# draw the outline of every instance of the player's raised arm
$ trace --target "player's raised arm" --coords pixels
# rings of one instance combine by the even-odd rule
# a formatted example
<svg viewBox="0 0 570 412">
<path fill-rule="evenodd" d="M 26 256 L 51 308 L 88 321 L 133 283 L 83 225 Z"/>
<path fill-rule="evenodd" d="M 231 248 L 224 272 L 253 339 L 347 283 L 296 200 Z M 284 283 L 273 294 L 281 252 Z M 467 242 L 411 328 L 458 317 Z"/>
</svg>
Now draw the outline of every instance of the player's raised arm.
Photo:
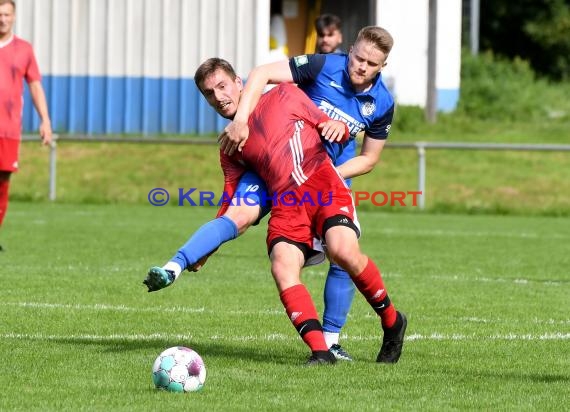
<svg viewBox="0 0 570 412">
<path fill-rule="evenodd" d="M 249 116 L 255 107 L 261 96 L 266 85 L 271 84 L 287 82 L 292 83 L 293 79 L 289 65 L 287 60 L 271 63 L 259 66 L 255 68 L 250 72 L 241 96 L 237 111 L 232 122 L 223 131 L 218 138 L 220 144 L 226 154 L 230 155 L 234 153 L 236 149 L 241 151 L 249 134 L 247 123 Z"/>
</svg>

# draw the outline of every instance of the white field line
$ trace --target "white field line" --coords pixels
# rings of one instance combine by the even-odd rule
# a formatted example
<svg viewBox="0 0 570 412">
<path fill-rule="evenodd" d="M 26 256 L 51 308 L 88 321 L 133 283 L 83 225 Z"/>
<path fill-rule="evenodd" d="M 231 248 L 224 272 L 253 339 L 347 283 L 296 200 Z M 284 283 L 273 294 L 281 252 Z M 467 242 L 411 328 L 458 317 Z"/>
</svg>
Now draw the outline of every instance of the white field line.
<svg viewBox="0 0 570 412">
<path fill-rule="evenodd" d="M 525 325 L 525 324 L 548 325 L 570 325 L 570 319 L 552 319 L 526 318 L 520 319 L 496 318 L 488 319 L 490 318 L 468 317 L 465 316 L 461 317 L 446 316 L 444 321 L 448 323 L 453 322 L 475 323 L 488 324 L 507 324 L 511 325 L 520 324 Z M 414 320 L 422 322 L 424 321 L 433 322 L 436 318 L 420 315 L 414 315 Z M 362 317 L 367 318 L 377 318 L 376 314 L 372 312 L 368 312 Z M 351 317 L 350 313 L 348 317 Z"/>
<path fill-rule="evenodd" d="M 5 333 L 0 335 L 1 339 L 52 341 L 65 341 L 74 340 L 98 342 L 113 341 L 144 341 L 165 340 L 188 341 L 198 338 L 202 339 L 206 338 L 211 340 L 243 342 L 252 341 L 295 341 L 300 338 L 294 335 L 276 334 L 254 335 L 239 336 L 235 335 L 216 335 L 210 336 L 160 333 L 146 334 L 119 334 L 101 335 L 85 334 L 57 335 L 38 333 L 27 334 L 17 333 Z M 570 340 L 570 333 L 558 333 L 532 334 L 518 334 L 510 333 L 506 334 L 484 335 L 444 334 L 440 333 L 422 334 L 413 334 L 406 336 L 406 342 L 419 341 L 561 341 Z M 342 341 L 379 341 L 379 336 L 342 336 Z"/>
<path fill-rule="evenodd" d="M 53 303 L 31 302 L 0 302 L 0 306 L 7 306 L 37 309 L 45 309 L 87 311 L 105 311 L 128 312 L 134 312 L 139 313 L 143 312 L 168 313 L 203 313 L 209 311 L 204 307 L 188 307 L 176 306 L 166 307 L 162 306 L 156 307 L 130 307 L 122 305 L 94 304 L 89 305 L 81 304 L 65 304 Z M 268 309 L 257 311 L 227 311 L 228 314 L 240 316 L 252 314 L 257 315 L 276 315 L 283 316 L 285 313 L 284 309 Z M 220 312 L 217 308 L 215 312 Z"/>
<path fill-rule="evenodd" d="M 0 302 L 0 307 L 7 306 L 24 308 L 37 309 L 69 310 L 80 311 L 99 311 L 132 312 L 138 313 L 143 312 L 168 313 L 188 313 L 195 314 L 220 313 L 218 308 L 211 311 L 204 307 L 197 308 L 176 306 L 170 307 L 156 307 L 146 308 L 130 307 L 122 305 L 94 304 L 89 305 L 79 304 L 65 304 L 33 302 Z M 456 317 L 446 316 L 446 322 L 453 321 L 489 324 L 527 324 L 529 323 L 543 325 L 570 325 L 570 319 L 543 319 L 526 317 L 522 320 L 512 319 L 469 317 Z M 254 311 L 232 310 L 223 313 L 236 316 L 242 316 L 253 315 L 258 316 L 262 315 L 273 316 L 285 316 L 285 310 L 280 309 L 269 309 Z M 419 320 L 433 321 L 434 318 L 421 315 L 414 316 L 414 319 Z M 361 317 L 366 318 L 377 318 L 376 314 L 372 312 L 368 312 Z M 350 313 L 348 317 L 353 317 Z"/>
<path fill-rule="evenodd" d="M 503 278 L 499 277 L 477 276 L 467 273 L 464 274 L 460 273 L 458 274 L 426 275 L 423 275 L 423 278 L 448 281 L 469 282 L 492 283 L 510 283 L 518 285 L 534 285 L 538 284 L 548 286 L 554 286 L 558 287 L 564 285 L 570 285 L 570 283 L 566 280 L 541 280 L 521 278 Z M 385 278 L 410 278 L 409 275 L 397 272 L 383 272 L 382 275 Z M 554 276 L 561 278 L 568 277 L 565 275 L 560 274 Z M 322 276 L 326 276 L 326 273 L 322 272 Z M 308 271 L 304 271 L 303 274 L 309 273 Z"/>
<path fill-rule="evenodd" d="M 533 239 L 570 239 L 570 235 L 559 233 L 546 233 L 520 232 L 504 232 L 466 231 L 440 230 L 434 229 L 416 230 L 418 229 L 383 228 L 372 232 L 390 235 L 396 235 L 431 236 L 460 237 L 497 237 L 501 238 L 505 237 L 510 238 Z"/>
<path fill-rule="evenodd" d="M 201 313 L 205 311 L 204 307 L 197 308 L 176 306 L 168 307 L 157 307 L 145 308 L 129 307 L 122 305 L 94 304 L 91 305 L 75 304 L 43 303 L 37 302 L 1 302 L 0 306 L 14 306 L 26 308 L 49 309 L 59 309 L 83 311 L 87 311 L 91 310 L 98 311 L 138 312 L 170 312 L 193 313 Z"/>
<path fill-rule="evenodd" d="M 535 284 L 540 284 L 550 286 L 559 286 L 563 284 L 567 284 L 569 283 L 556 280 L 539 280 L 519 278 L 511 279 L 492 277 L 486 277 L 466 275 L 430 275 L 430 279 L 453 281 L 473 282 L 490 283 L 511 283 L 520 285 Z M 401 277 L 403 276 L 398 274 L 394 277 Z M 392 274 L 393 277 L 396 274 Z"/>
</svg>

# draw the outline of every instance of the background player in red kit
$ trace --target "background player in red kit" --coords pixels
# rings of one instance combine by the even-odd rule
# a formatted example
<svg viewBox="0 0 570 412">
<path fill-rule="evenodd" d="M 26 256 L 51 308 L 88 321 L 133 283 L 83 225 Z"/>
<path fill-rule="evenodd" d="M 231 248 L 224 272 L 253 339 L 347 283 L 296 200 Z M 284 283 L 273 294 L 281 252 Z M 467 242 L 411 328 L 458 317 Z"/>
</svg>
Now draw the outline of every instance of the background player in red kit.
<svg viewBox="0 0 570 412">
<path fill-rule="evenodd" d="M 358 243 L 359 232 L 351 197 L 344 182 L 334 167 L 321 141 L 321 134 L 331 141 L 349 137 L 345 123 L 332 121 L 298 88 L 289 84 L 281 84 L 263 96 L 249 118 L 250 140 L 242 151 L 229 156 L 220 151 L 221 161 L 225 179 L 225 192 L 232 196 L 243 173 L 253 169 L 267 184 L 270 197 L 280 200 L 273 203 L 268 229 L 267 242 L 273 276 L 280 294 L 281 300 L 292 323 L 312 352 L 309 363 L 333 363 L 337 360 L 328 349 L 312 298 L 300 279 L 301 269 L 313 252 L 313 237 L 319 237 L 325 245 L 328 257 L 346 270 L 351 276 L 355 284 L 379 316 L 384 330 L 384 337 L 381 349 L 377 357 L 377 362 L 396 363 L 401 355 L 406 324 L 406 317 L 396 310 L 389 298 L 380 273 L 373 261 L 361 252 Z M 227 61 L 215 58 L 206 61 L 198 69 L 195 76 L 196 83 L 210 105 L 221 115 L 230 119 L 235 115 L 243 86 L 241 80 Z M 151 271 L 145 282 L 150 290 L 160 289 L 164 280 Z M 229 204 L 224 204 L 217 215 L 221 217 Z M 285 192 L 288 196 L 285 202 L 281 201 Z"/>
<path fill-rule="evenodd" d="M 19 38 L 13 34 L 13 27 L 15 19 L 15 3 L 11 0 L 0 0 L 0 225 L 1 227 L 8 205 L 9 184 L 11 173 L 18 170 L 19 150 L 21 138 L 23 99 L 23 83 L 25 79 L 28 84 L 33 103 L 39 115 L 41 121 L 39 131 L 44 144 L 49 144 L 52 137 L 51 123 L 49 117 L 45 95 L 41 82 L 41 78 L 32 47 L 29 43 Z"/>
</svg>

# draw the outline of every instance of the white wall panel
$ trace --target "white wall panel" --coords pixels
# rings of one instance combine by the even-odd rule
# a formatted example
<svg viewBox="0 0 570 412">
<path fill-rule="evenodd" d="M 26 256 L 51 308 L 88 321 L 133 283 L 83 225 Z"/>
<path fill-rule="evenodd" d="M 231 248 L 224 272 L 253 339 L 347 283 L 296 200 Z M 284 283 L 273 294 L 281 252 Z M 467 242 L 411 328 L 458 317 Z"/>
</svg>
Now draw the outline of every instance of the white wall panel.
<svg viewBox="0 0 570 412">
<path fill-rule="evenodd" d="M 32 27 L 28 28 L 33 35 L 29 38 L 24 35 L 24 39 L 30 39 L 33 43 L 36 55 L 41 67 L 45 70 L 52 71 L 54 62 L 53 55 L 54 44 L 53 43 L 53 24 L 52 20 L 53 16 L 53 0 L 39 2 L 32 0 L 28 0 L 26 9 L 22 10 L 19 7 L 17 10 L 17 20 L 23 12 L 31 13 L 31 21 Z M 23 30 L 27 31 L 28 27 Z M 21 6 L 18 2 L 18 7 Z"/>
<path fill-rule="evenodd" d="M 35 27 L 34 23 L 33 0 L 20 0 L 17 2 L 16 15 L 16 20 L 14 28 L 15 34 L 35 44 L 37 40 L 35 37 L 34 32 Z"/>
<path fill-rule="evenodd" d="M 18 0 L 15 33 L 33 43 L 40 66 L 45 74 L 63 76 L 124 76 L 162 78 L 192 77 L 200 62 L 212 56 L 224 57 L 232 62 L 240 73 L 245 75 L 260 60 L 260 49 L 266 50 L 269 42 L 264 36 L 268 32 L 269 0 Z"/>
<path fill-rule="evenodd" d="M 165 0 L 165 7 L 163 11 L 161 37 L 162 47 L 160 60 L 161 64 L 161 77 L 175 78 L 181 76 L 180 59 L 180 32 L 181 28 L 184 23 L 181 19 L 180 9 L 181 9 L 180 0 Z"/>
<path fill-rule="evenodd" d="M 269 0 L 18 0 L 17 7 L 16 34 L 32 43 L 43 75 L 53 127 L 60 133 L 202 133 L 219 131 L 223 122 L 210 110 L 196 88 L 192 78 L 199 64 L 207 58 L 217 56 L 225 58 L 233 64 L 241 75 L 246 76 L 253 67 L 261 61 L 258 57 L 268 52 L 269 14 Z M 37 118 L 26 95 L 24 125 L 26 130 L 37 129 Z"/>
<path fill-rule="evenodd" d="M 70 60 L 70 41 L 72 34 L 70 28 L 71 14 L 70 16 L 71 6 L 71 1 L 67 0 L 52 0 L 51 18 L 51 22 L 44 18 L 47 30 L 51 31 L 51 38 L 49 46 L 51 63 L 49 67 L 52 73 L 64 73 L 69 72 Z"/>
<path fill-rule="evenodd" d="M 456 0 L 438 0 L 438 26 L 442 28 L 437 32 L 437 61 L 441 62 L 438 67 L 437 87 L 447 89 L 458 88 L 460 81 L 461 43 L 461 32 L 462 10 L 461 2 Z"/>
<path fill-rule="evenodd" d="M 108 35 L 107 20 L 107 0 L 92 1 L 90 0 L 88 12 L 88 24 L 83 30 L 87 30 L 88 41 L 87 48 L 88 52 L 87 67 L 87 71 L 75 73 L 70 71 L 58 73 L 59 72 L 52 72 L 53 75 L 71 75 L 73 76 L 80 75 L 103 76 L 106 72 L 106 64 Z"/>
<path fill-rule="evenodd" d="M 125 74 L 136 77 L 141 77 L 143 73 L 144 41 L 144 7 L 141 6 L 141 0 L 126 0 L 126 20 L 124 29 L 125 45 Z"/>
<path fill-rule="evenodd" d="M 383 74 L 388 83 L 392 84 L 396 99 L 400 104 L 425 106 L 427 97 L 427 61 L 429 0 L 414 0 L 414 7 L 406 9 L 405 2 L 397 0 L 377 0 L 377 24 L 387 29 L 394 36 L 394 47 L 388 59 L 388 66 L 384 69 Z M 438 110 L 452 110 L 456 105 L 459 97 L 461 54 L 461 0 L 438 0 L 437 27 L 436 41 L 437 47 L 436 83 L 438 106 Z"/>
<path fill-rule="evenodd" d="M 105 58 L 106 62 L 105 69 L 105 74 L 109 76 L 119 76 L 130 75 L 126 70 L 126 41 L 128 37 L 127 33 L 129 29 L 127 25 L 127 16 L 126 14 L 128 2 L 126 1 L 100 0 L 100 3 L 106 3 L 105 20 L 100 23 L 99 28 L 103 28 L 106 36 L 105 47 Z"/>
<path fill-rule="evenodd" d="M 180 44 L 178 52 L 180 56 L 180 72 L 182 77 L 192 78 L 197 67 L 195 63 L 199 61 L 200 55 L 201 43 L 206 41 L 200 41 L 200 12 L 199 14 L 200 5 L 195 2 L 182 2 L 181 11 Z"/>
<path fill-rule="evenodd" d="M 89 49 L 88 47 L 89 33 L 88 29 L 89 25 L 89 2 L 75 0 L 71 2 L 70 23 L 70 62 L 69 73 L 87 74 L 89 67 Z"/>
<path fill-rule="evenodd" d="M 161 24 L 163 16 L 162 9 L 159 2 L 150 0 L 144 0 L 144 14 L 143 19 L 144 23 L 143 46 L 143 77 L 160 77 L 161 73 L 161 65 L 160 59 L 162 55 L 161 50 Z"/>
<path fill-rule="evenodd" d="M 415 1 L 414 13 L 403 13 L 400 0 L 379 0 L 377 6 L 377 24 L 387 29 L 392 35 L 394 39 L 394 46 L 388 58 L 386 67 L 383 71 L 383 75 L 388 83 L 392 85 L 397 101 L 402 104 L 423 106 L 426 100 L 427 86 L 427 32 L 428 4 L 427 0 Z"/>
</svg>

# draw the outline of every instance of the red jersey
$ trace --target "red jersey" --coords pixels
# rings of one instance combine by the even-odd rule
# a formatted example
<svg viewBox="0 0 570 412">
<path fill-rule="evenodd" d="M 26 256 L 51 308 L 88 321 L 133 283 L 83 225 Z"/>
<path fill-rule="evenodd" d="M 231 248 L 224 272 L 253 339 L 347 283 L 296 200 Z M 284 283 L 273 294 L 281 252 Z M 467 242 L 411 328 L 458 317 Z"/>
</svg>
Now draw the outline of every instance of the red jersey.
<svg viewBox="0 0 570 412">
<path fill-rule="evenodd" d="M 284 83 L 274 88 L 262 96 L 248 121 L 249 131 L 249 138 L 242 152 L 236 152 L 230 157 L 220 151 L 220 159 L 225 179 L 224 191 L 229 197 L 233 196 L 241 175 L 247 170 L 255 171 L 266 184 L 270 195 L 276 193 L 280 194 L 296 189 L 309 179 L 324 162 L 331 162 L 316 127 L 319 123 L 329 120 L 328 116 L 322 111 L 296 86 Z M 224 205 L 217 215 L 223 214 L 228 205 Z M 348 137 L 348 128 L 345 127 L 345 141 Z"/>
<path fill-rule="evenodd" d="M 23 84 L 24 78 L 29 83 L 36 81 L 40 81 L 41 77 L 31 44 L 26 41 L 15 36 L 13 36 L 12 40 L 0 48 L 0 137 L 16 139 L 20 139 L 21 135 L 23 104 Z"/>
</svg>

